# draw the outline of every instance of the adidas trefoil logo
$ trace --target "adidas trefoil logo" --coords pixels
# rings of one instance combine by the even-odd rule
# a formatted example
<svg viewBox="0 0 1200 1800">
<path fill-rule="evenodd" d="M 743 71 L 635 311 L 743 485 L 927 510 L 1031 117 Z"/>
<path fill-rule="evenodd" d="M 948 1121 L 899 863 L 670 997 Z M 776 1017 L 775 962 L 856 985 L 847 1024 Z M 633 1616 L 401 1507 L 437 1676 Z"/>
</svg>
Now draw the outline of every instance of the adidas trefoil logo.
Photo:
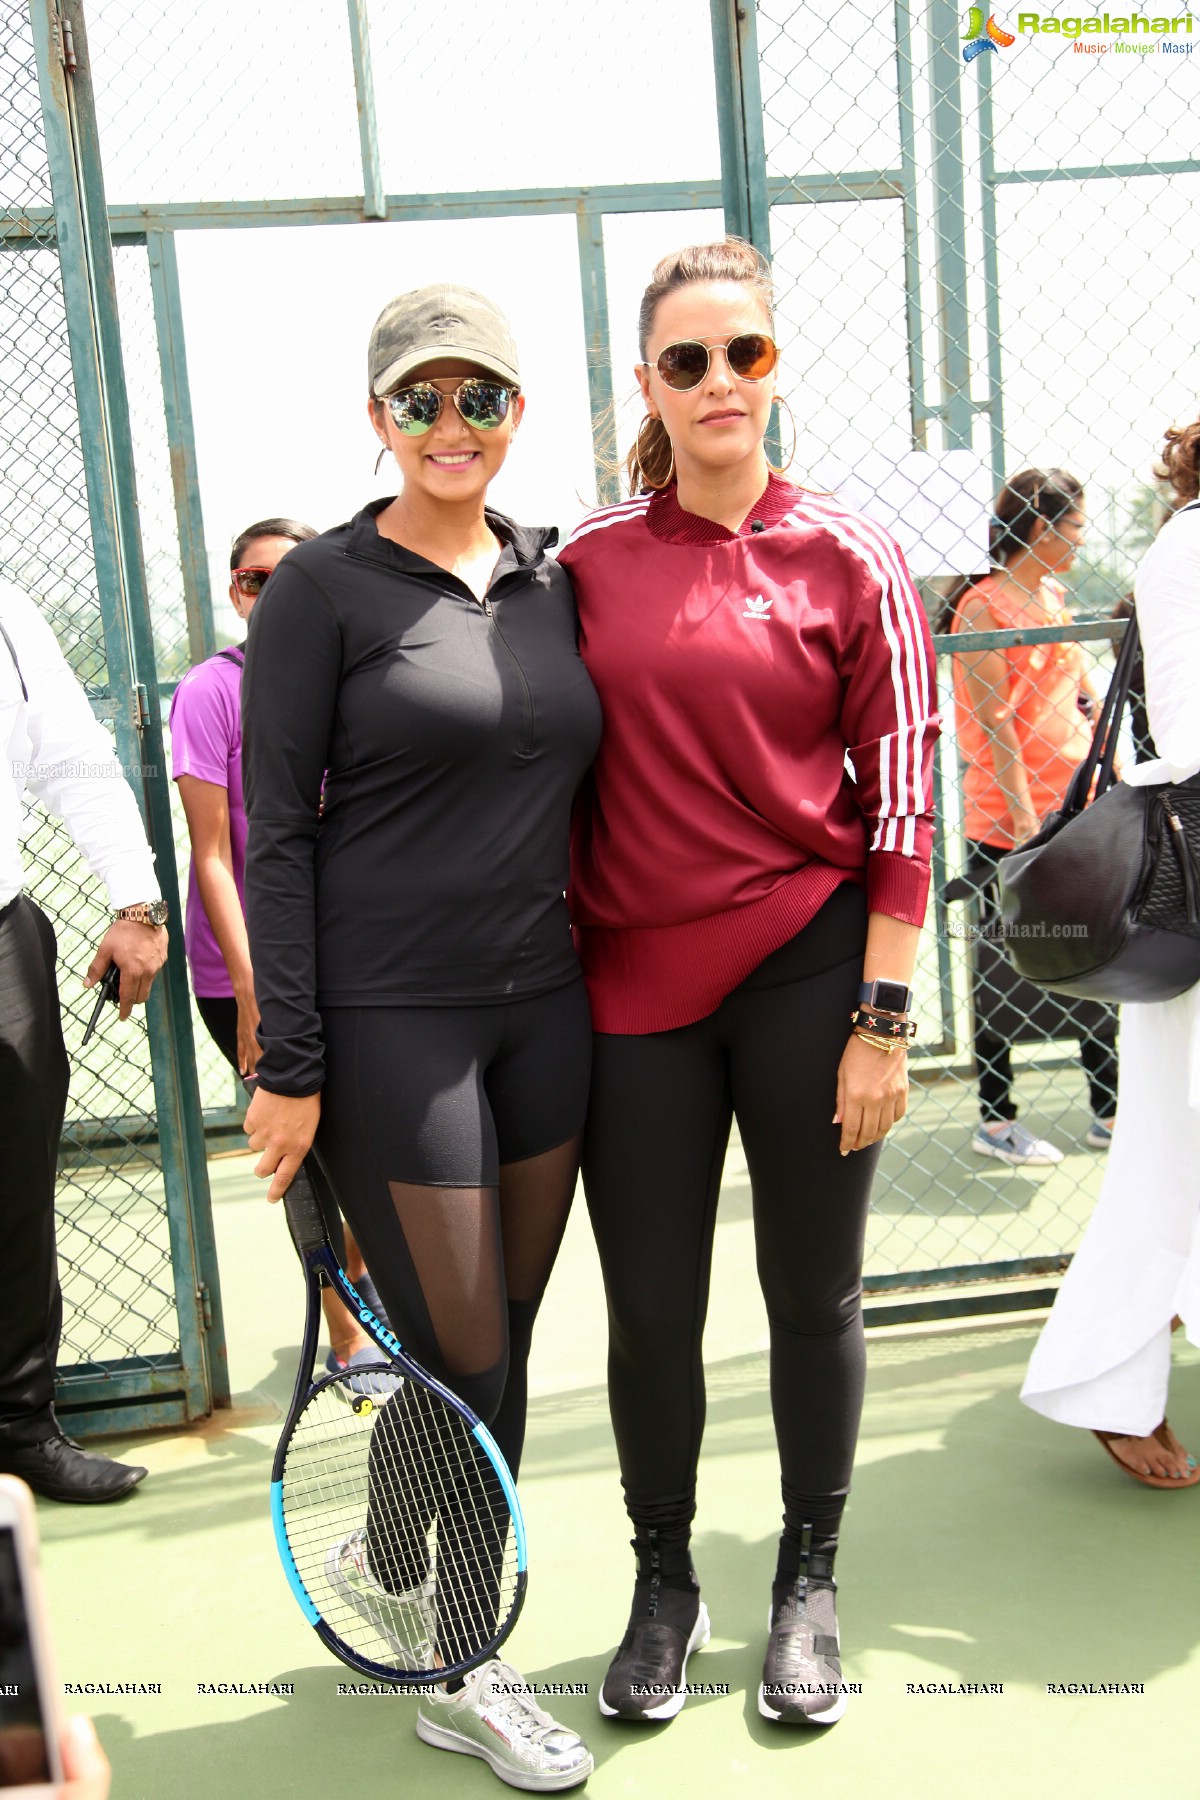
<svg viewBox="0 0 1200 1800">
<path fill-rule="evenodd" d="M 742 615 L 743 619 L 751 619 L 769 623 L 772 616 L 770 610 L 773 604 L 773 599 L 766 599 L 760 595 L 752 597 L 747 597 L 745 601 L 745 609 Z"/>
</svg>

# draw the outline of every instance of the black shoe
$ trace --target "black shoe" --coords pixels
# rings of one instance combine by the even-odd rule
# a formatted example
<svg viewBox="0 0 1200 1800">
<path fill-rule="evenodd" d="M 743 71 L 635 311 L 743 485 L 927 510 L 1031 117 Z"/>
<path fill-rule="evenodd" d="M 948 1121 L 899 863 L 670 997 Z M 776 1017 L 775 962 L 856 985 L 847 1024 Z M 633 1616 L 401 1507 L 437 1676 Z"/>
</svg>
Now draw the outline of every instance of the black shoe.
<svg viewBox="0 0 1200 1800">
<path fill-rule="evenodd" d="M 58 1434 L 32 1445 L 17 1445 L 0 1440 L 0 1473 L 19 1476 L 37 1494 L 57 1501 L 83 1503 L 104 1503 L 120 1498 L 138 1484 L 148 1472 L 144 1467 L 119 1463 L 101 1454 L 89 1452 L 64 1435 Z"/>
<path fill-rule="evenodd" d="M 770 1633 L 757 1706 L 762 1717 L 785 1724 L 824 1725 L 835 1723 L 844 1714 L 847 1697 L 842 1679 L 838 1628 L 835 1606 L 836 1583 L 831 1579 L 800 1576 L 773 1601 L 769 1617 Z"/>
<path fill-rule="evenodd" d="M 686 1672 L 689 1655 L 709 1642 L 710 1621 L 697 1587 L 691 1590 L 664 1585 L 658 1577 L 637 1580 L 629 1625 L 605 1678 L 598 1702 L 603 1716 L 660 1723 L 676 1716 L 686 1700 Z"/>
</svg>

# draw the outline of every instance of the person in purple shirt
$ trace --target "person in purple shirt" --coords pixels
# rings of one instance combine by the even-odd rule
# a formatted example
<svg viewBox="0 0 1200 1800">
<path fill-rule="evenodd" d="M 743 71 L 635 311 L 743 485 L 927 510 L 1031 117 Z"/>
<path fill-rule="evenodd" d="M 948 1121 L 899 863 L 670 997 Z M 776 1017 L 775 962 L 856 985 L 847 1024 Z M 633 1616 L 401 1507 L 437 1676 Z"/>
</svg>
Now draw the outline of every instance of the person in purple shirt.
<svg viewBox="0 0 1200 1800">
<path fill-rule="evenodd" d="M 198 1009 L 212 1039 L 242 1076 L 253 1075 L 259 1054 L 256 1032 L 258 1016 L 244 915 L 244 870 L 246 819 L 242 794 L 240 694 L 244 645 L 224 649 L 189 671 L 178 685 L 170 710 L 173 779 L 177 782 L 188 826 L 191 854 L 185 921 L 185 947 Z M 248 527 L 232 544 L 229 597 L 240 620 L 247 621 L 265 581 L 288 550 L 317 535 L 311 527 L 289 519 L 271 518 Z"/>
<path fill-rule="evenodd" d="M 242 740 L 240 699 L 244 645 L 223 649 L 190 670 L 179 683 L 170 708 L 172 767 L 188 825 L 191 853 L 185 920 L 185 948 L 198 1010 L 211 1038 L 241 1076 L 253 1075 L 260 1051 L 256 1033 L 259 1020 L 244 914 L 244 867 L 247 824 L 242 791 Z M 280 560 L 296 545 L 317 535 L 311 526 L 286 518 L 270 518 L 251 525 L 236 538 L 231 549 L 229 598 L 240 620 L 247 621 L 265 582 Z M 355 1356 L 374 1361 L 370 1343 L 338 1299 L 327 1289 L 323 1296 L 331 1346 L 330 1370 L 350 1364 Z M 362 1293 L 364 1265 L 350 1234 L 346 1232 L 347 1272 Z"/>
</svg>

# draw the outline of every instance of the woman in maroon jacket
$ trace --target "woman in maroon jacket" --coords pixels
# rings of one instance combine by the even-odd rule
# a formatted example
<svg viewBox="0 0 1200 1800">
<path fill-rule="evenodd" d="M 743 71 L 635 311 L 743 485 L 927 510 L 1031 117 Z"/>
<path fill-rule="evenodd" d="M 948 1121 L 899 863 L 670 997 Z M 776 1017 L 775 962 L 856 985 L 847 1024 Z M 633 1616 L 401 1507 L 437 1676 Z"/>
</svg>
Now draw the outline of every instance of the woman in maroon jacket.
<svg viewBox="0 0 1200 1800">
<path fill-rule="evenodd" d="M 935 687 L 927 625 L 898 548 L 884 533 L 828 496 L 803 493 L 770 472 L 764 447 L 777 366 L 769 273 L 750 246 L 730 240 L 681 251 L 659 263 L 641 304 L 639 380 L 647 409 L 630 462 L 632 499 L 585 519 L 561 553 L 577 587 L 583 657 L 600 695 L 606 724 L 588 805 L 580 810 L 573 841 L 571 904 L 597 1036 L 583 1169 L 610 1311 L 610 1399 L 638 1565 L 629 1626 L 602 1688 L 602 1712 L 646 1721 L 672 1717 L 683 1706 L 687 1657 L 709 1634 L 689 1546 L 705 1402 L 701 1350 L 719 1185 L 731 1118 L 736 1114 L 751 1176 L 759 1272 L 770 1321 L 772 1403 L 781 1460 L 784 1511 L 759 1712 L 778 1722 L 831 1723 L 844 1710 L 832 1568 L 855 1447 L 864 1378 L 860 1267 L 868 1198 L 880 1141 L 905 1109 L 911 975 L 928 892 Z"/>
</svg>

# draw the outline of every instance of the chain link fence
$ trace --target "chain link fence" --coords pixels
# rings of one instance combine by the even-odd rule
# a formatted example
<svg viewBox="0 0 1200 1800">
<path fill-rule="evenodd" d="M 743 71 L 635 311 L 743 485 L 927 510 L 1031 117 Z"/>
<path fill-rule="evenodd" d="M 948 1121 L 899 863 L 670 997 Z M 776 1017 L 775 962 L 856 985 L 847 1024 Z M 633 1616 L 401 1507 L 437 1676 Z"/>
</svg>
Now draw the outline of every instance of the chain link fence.
<svg viewBox="0 0 1200 1800">
<path fill-rule="evenodd" d="M 139 1014 L 119 1028 L 108 1022 L 85 1050 L 80 1039 L 95 998 L 82 989 L 82 976 L 108 923 L 107 897 L 86 871 L 65 828 L 38 806 L 30 814 L 22 845 L 31 897 L 47 912 L 57 932 L 59 981 L 72 1076 L 58 1200 L 59 1263 L 65 1303 L 60 1373 L 133 1365 L 149 1371 L 179 1355 L 180 1341 L 145 1020 Z M 36 597 L 74 671 L 103 711 L 123 699 L 121 678 L 111 685 L 96 580 L 79 419 L 68 342 L 66 310 L 53 224 L 26 229 L 29 208 L 51 206 L 49 174 L 28 8 L 10 3 L 0 8 L 0 81 L 9 115 L 0 156 L 0 214 L 6 233 L 0 264 L 0 364 L 3 368 L 5 430 L 0 440 L 0 573 Z"/>
<path fill-rule="evenodd" d="M 1134 566 L 1162 514 L 1151 467 L 1166 426 L 1196 416 L 1200 361 L 1187 322 L 1200 268 L 1194 221 L 1200 163 L 1178 160 L 1194 148 L 1195 84 L 1184 47 L 1192 21 L 1137 20 L 1106 34 L 1107 14 L 1061 24 L 1056 16 L 963 8 L 937 0 L 817 8 L 760 0 L 756 14 L 764 180 L 801 477 L 839 465 L 877 482 L 914 450 L 971 452 L 985 464 L 991 493 L 1024 468 L 1065 468 L 1083 484 L 1089 525 L 1083 550 L 1061 577 L 1074 621 L 1107 619 L 1131 589 Z M 918 980 L 925 1038 L 936 1050 L 915 1063 L 914 1106 L 885 1149 L 870 1232 L 868 1270 L 877 1289 L 923 1271 L 1016 1273 L 1049 1265 L 1073 1248 L 1098 1191 L 1119 1054 L 1115 1011 L 1046 997 L 1016 978 L 997 931 L 991 837 L 977 795 L 994 746 L 979 722 L 1026 698 L 1023 752 L 1036 762 L 1044 734 L 1059 746 L 1059 778 L 1089 736 L 1090 694 L 1103 695 L 1112 661 L 1103 638 L 1017 646 L 995 633 L 1007 620 L 986 613 L 974 621 L 994 645 L 953 666 L 950 637 L 938 638 L 943 719 L 939 877 Z M 922 582 L 932 621 L 942 612 L 948 580 Z M 1027 1137 L 1004 1131 L 1015 1112 Z M 966 685 L 964 663 L 987 675 Z M 958 574 L 986 573 L 984 557 Z"/>
<path fill-rule="evenodd" d="M 137 482 L 139 523 L 155 645 L 156 667 L 165 710 L 180 678 L 192 664 L 195 620 L 191 621 L 181 573 L 181 546 L 164 403 L 164 381 L 154 309 L 148 249 L 144 241 L 114 244 L 115 274 Z M 244 1096 L 192 1005 L 192 1027 L 201 1104 L 213 1125 L 233 1125 L 244 1109 Z M 190 851 L 186 821 L 175 785 L 170 783 L 174 851 L 182 888 L 186 889 Z"/>
<path fill-rule="evenodd" d="M 948 0 L 710 3 L 708 19 L 686 0 L 645 8 L 626 0 L 552 24 L 530 1 L 419 15 L 371 0 L 272 0 L 249 13 L 224 2 L 189 11 L 162 0 L 90 0 L 90 55 L 111 217 L 159 675 L 169 686 L 212 638 L 211 580 L 197 507 L 189 516 L 178 465 L 195 447 L 161 392 L 181 385 L 145 245 L 208 229 L 227 233 L 229 281 L 245 283 L 247 305 L 304 310 L 306 294 L 254 286 L 282 227 L 392 233 L 392 288 L 436 277 L 431 224 L 573 217 L 577 231 L 489 238 L 476 282 L 548 280 L 549 264 L 577 252 L 582 334 L 601 494 L 609 498 L 612 406 L 621 445 L 631 440 L 641 406 L 631 379 L 638 297 L 663 251 L 736 228 L 772 254 L 787 402 L 778 437 L 798 481 L 839 490 L 901 532 L 935 623 L 954 577 L 985 574 L 988 499 L 1022 468 L 1066 468 L 1084 487 L 1088 537 L 1062 578 L 1069 615 L 1028 654 L 1001 632 L 973 644 L 1002 700 L 1020 669 L 1071 670 L 1084 710 L 1109 678 L 1113 615 L 1162 513 L 1151 465 L 1166 426 L 1196 414 L 1200 353 L 1189 325 L 1200 272 L 1190 20 L 1079 18 L 958 9 Z M 991 921 L 989 871 L 980 853 L 950 635 L 937 637 L 943 719 L 935 896 L 917 975 L 923 1029 L 911 1113 L 885 1148 L 869 1242 L 870 1283 L 882 1288 L 1048 1269 L 1071 1251 L 1098 1192 L 1119 1026 L 1104 1010 L 1060 1006 L 1015 982 Z M 55 428 L 54 351 L 24 346 L 29 390 L 18 434 L 32 479 L 15 470 L 2 550 L 53 603 L 86 678 L 103 680 L 102 650 L 73 519 L 85 507 Z M 16 258 L 4 327 L 15 347 L 53 276 L 53 250 L 32 243 Z M 928 522 L 931 470 L 970 490 L 980 519 L 973 550 L 948 551 L 939 520 Z M 1015 1106 L 1039 1157 L 1003 1162 L 980 1137 L 981 1107 L 995 1125 Z M 226 1068 L 197 1029 L 199 1076 L 210 1121 L 234 1113 Z M 27 147 L 13 161 L 22 206 L 49 204 Z M 11 143 L 37 137 L 36 94 L 15 101 L 31 109 Z M 573 483 L 550 494 L 561 525 L 571 525 Z M 306 378 L 319 383 L 323 314 Z M 232 421 L 255 395 L 222 395 Z M 339 254 L 326 233 L 312 267 Z M 261 454 L 274 452 L 268 405 Z M 280 492 L 280 510 L 314 510 Z M 897 505 L 897 470 L 911 486 Z"/>
<path fill-rule="evenodd" d="M 162 1052 L 162 1021 L 141 1008 L 123 1025 L 108 1009 L 90 1045 L 81 1040 L 96 999 L 81 980 L 109 920 L 108 898 L 83 863 L 66 828 L 37 804 L 27 814 L 22 840 L 27 891 L 48 915 L 56 931 L 63 1024 L 72 1071 L 57 1198 L 57 1236 L 65 1315 L 59 1359 L 59 1407 L 77 1432 L 191 1418 L 225 1390 L 215 1271 L 205 1262 L 213 1290 L 206 1289 L 196 1261 L 207 1253 L 204 1172 L 183 1166 L 187 1100 L 171 1072 L 154 1067 Z M 0 79 L 7 103 L 0 133 L 0 373 L 6 428 L 0 440 L 0 573 L 35 598 L 101 721 L 106 721 L 126 762 L 143 713 L 126 602 L 110 592 L 105 602 L 94 525 L 99 446 L 77 381 L 81 358 L 100 369 L 92 321 L 68 300 L 44 106 L 50 75 L 44 38 L 40 81 L 37 31 L 49 22 L 26 4 L 0 4 Z M 161 667 L 187 666 L 179 641 L 178 552 L 164 537 L 152 580 Z M 117 259 L 121 306 L 133 318 L 145 304 L 145 249 Z M 79 246 L 85 198 L 63 156 L 66 108 L 58 118 L 61 193 L 71 193 L 73 241 Z M 143 798 L 168 779 L 149 739 L 150 758 L 129 771 L 133 788 Z M 161 487 L 152 467 L 163 447 L 155 442 L 144 471 L 145 521 L 162 522 Z M 162 395 L 152 369 L 143 414 L 162 420 Z M 65 66 L 64 37 L 50 27 L 50 52 Z M 169 1094 L 173 1117 L 167 1130 L 162 1107 Z M 202 1348 L 206 1321 L 215 1333 Z"/>
</svg>

